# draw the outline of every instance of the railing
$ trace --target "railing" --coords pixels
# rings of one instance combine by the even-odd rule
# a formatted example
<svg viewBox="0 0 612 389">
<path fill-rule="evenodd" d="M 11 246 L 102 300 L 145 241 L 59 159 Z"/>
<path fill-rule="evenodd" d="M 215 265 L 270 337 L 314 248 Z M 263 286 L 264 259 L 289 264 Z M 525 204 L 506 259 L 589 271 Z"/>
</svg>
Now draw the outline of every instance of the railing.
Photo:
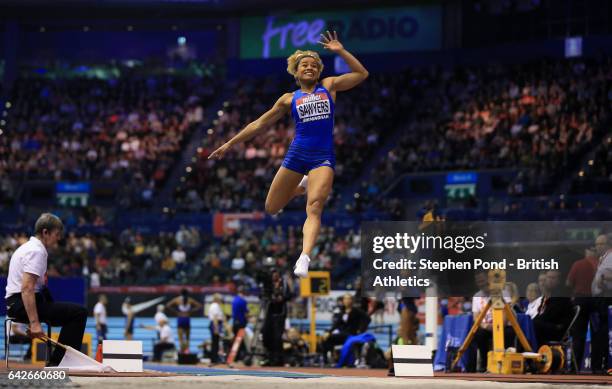
<svg viewBox="0 0 612 389">
<path fill-rule="evenodd" d="M 381 340 L 376 334 L 386 333 L 388 336 L 388 343 L 385 345 L 383 341 L 380 345 L 383 349 L 392 344 L 393 340 L 394 326 L 390 324 L 379 324 L 368 326 L 367 332 L 373 333 L 377 338 L 377 342 Z M 305 333 L 309 332 L 310 328 L 310 323 L 302 321 L 303 322 L 298 322 L 296 326 L 300 333 Z M 328 322 L 324 323 L 317 323 L 316 328 L 318 330 L 326 330 L 332 328 L 332 324 Z"/>
</svg>

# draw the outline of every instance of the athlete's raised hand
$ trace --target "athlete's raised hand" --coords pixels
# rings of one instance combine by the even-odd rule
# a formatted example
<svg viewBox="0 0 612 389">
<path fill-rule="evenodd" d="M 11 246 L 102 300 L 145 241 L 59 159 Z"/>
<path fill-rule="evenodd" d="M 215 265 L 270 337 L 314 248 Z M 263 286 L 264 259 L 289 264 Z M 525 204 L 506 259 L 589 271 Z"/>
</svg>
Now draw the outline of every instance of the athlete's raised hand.
<svg viewBox="0 0 612 389">
<path fill-rule="evenodd" d="M 228 143 L 224 143 L 224 144 L 211 153 L 208 157 L 208 159 L 219 159 L 223 158 L 227 151 L 229 150 L 230 146 Z"/>
<path fill-rule="evenodd" d="M 318 43 L 322 44 L 324 48 L 329 50 L 333 52 L 338 52 L 342 50 L 343 46 L 338 39 L 336 31 L 333 31 L 333 34 L 326 30 L 326 34 L 321 34 L 322 39 Z"/>
</svg>

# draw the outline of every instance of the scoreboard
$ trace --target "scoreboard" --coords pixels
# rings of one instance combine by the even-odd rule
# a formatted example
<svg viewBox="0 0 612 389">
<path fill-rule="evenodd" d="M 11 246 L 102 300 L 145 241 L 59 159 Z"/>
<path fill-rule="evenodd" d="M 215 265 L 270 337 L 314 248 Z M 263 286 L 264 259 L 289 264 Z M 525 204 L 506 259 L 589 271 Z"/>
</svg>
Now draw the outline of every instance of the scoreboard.
<svg viewBox="0 0 612 389">
<path fill-rule="evenodd" d="M 302 278 L 300 281 L 300 296 L 303 297 L 322 296 L 329 295 L 331 287 L 330 278 L 330 273 L 326 271 L 310 271 L 307 278 Z"/>
</svg>

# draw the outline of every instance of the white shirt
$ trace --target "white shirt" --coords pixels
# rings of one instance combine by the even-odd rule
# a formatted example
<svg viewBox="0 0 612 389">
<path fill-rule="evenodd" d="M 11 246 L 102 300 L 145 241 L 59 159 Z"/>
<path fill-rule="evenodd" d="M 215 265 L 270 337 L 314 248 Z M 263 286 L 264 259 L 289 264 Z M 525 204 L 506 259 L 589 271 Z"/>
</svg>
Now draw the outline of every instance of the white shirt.
<svg viewBox="0 0 612 389">
<path fill-rule="evenodd" d="M 10 260 L 5 299 L 16 293 L 21 293 L 23 277 L 24 272 L 38 276 L 35 287 L 35 292 L 39 292 L 44 285 L 44 276 L 47 270 L 47 260 L 48 254 L 46 249 L 42 242 L 37 237 L 31 237 L 29 241 L 20 246 L 13 254 Z"/>
<path fill-rule="evenodd" d="M 170 326 L 166 323 L 165 325 L 161 326 L 161 328 L 159 328 L 160 338 L 160 342 L 170 343 L 174 343 L 174 339 L 172 330 Z"/>
<path fill-rule="evenodd" d="M 216 320 L 223 321 L 224 315 L 221 308 L 220 304 L 213 302 L 210 306 L 209 308 L 208 315 L 209 320 L 212 321 Z"/>
<path fill-rule="evenodd" d="M 159 326 L 162 319 L 168 321 L 168 318 L 165 313 L 161 312 L 157 312 L 154 317 L 155 323 L 156 321 L 157 326 Z"/>
<path fill-rule="evenodd" d="M 100 277 L 98 273 L 94 271 L 90 276 L 90 287 L 94 288 L 95 287 L 100 287 Z"/>
<path fill-rule="evenodd" d="M 245 266 L 245 259 L 243 258 L 237 258 L 239 257 L 232 259 L 231 268 L 233 270 L 242 270 Z"/>
<path fill-rule="evenodd" d="M 592 295 L 597 296 L 603 294 L 605 290 L 612 290 L 612 250 L 609 250 L 602 256 L 592 283 Z M 604 274 L 606 277 L 607 281 L 604 281 L 602 285 L 605 289 L 601 288 L 599 285 Z"/>
<path fill-rule="evenodd" d="M 479 291 L 473 296 L 472 301 L 472 313 L 476 314 L 480 312 L 486 305 L 490 299 L 490 296 L 486 296 L 483 291 Z M 492 310 L 490 309 L 486 314 L 483 323 L 492 323 L 493 319 L 492 318 Z M 511 298 L 507 291 L 503 290 L 502 293 L 503 298 L 506 303 L 511 303 Z"/>
<path fill-rule="evenodd" d="M 171 255 L 172 258 L 176 264 L 184 263 L 186 260 L 186 254 L 184 251 L 180 250 L 174 250 Z"/>
<path fill-rule="evenodd" d="M 533 319 L 537 316 L 540 305 L 542 300 L 542 296 L 540 296 L 528 304 L 528 305 L 527 309 L 525 313 L 531 317 Z"/>
<path fill-rule="evenodd" d="M 0 267 L 3 267 L 5 263 L 9 261 L 10 257 L 9 256 L 9 252 L 3 250 L 1 251 L 0 252 Z"/>
<path fill-rule="evenodd" d="M 97 315 L 99 325 L 100 324 L 106 324 L 107 322 L 107 315 L 105 305 L 100 302 L 98 302 L 94 307 L 94 317 L 96 317 Z"/>
</svg>

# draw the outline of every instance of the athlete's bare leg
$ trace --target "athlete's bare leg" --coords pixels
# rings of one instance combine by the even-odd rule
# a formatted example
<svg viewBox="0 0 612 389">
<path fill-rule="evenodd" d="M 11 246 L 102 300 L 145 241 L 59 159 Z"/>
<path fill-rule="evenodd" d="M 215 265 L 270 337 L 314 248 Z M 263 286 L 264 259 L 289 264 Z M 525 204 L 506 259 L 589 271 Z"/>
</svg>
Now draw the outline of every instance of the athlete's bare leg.
<svg viewBox="0 0 612 389">
<path fill-rule="evenodd" d="M 321 223 L 321 217 L 325 201 L 329 196 L 333 182 L 334 172 L 330 167 L 323 166 L 310 171 L 308 176 L 307 195 L 307 203 L 306 207 L 307 217 L 303 227 L 303 250 L 294 267 L 294 274 L 299 277 L 303 278 L 308 276 L 308 269 L 310 261 L 310 255 L 318 237 Z"/>
<path fill-rule="evenodd" d="M 185 328 L 184 337 L 184 342 L 185 346 L 184 349 L 189 351 L 190 343 L 190 328 Z"/>
<path fill-rule="evenodd" d="M 298 185 L 304 176 L 299 173 L 281 166 L 274 178 L 270 187 L 265 203 L 265 209 L 267 213 L 274 215 L 281 211 L 292 198 L 296 196 L 299 191 Z"/>
<path fill-rule="evenodd" d="M 303 249 L 301 253 L 310 256 L 317 239 L 319 233 L 321 222 L 321 217 L 325 201 L 327 200 L 331 191 L 334 177 L 334 170 L 328 166 L 323 166 L 310 171 L 308 176 L 307 197 L 307 203 L 306 208 L 307 218 L 303 227 Z"/>
<path fill-rule="evenodd" d="M 177 327 L 178 338 L 179 336 L 180 351 L 183 351 L 185 348 L 185 332 L 184 334 L 185 329 L 180 327 L 178 329 Z"/>
</svg>

